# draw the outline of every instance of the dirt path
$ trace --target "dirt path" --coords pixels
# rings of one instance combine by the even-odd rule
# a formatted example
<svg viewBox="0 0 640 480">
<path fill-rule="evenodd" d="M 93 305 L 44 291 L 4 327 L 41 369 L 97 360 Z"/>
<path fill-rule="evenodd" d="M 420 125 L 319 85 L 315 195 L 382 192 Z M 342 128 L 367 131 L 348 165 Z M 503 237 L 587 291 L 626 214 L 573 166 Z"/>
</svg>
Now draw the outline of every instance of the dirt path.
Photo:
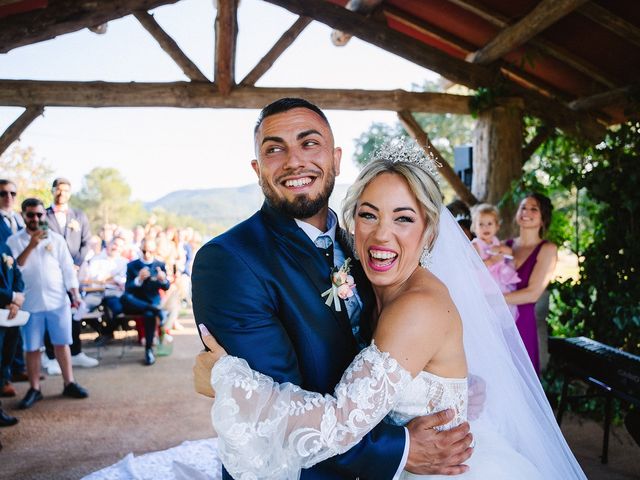
<svg viewBox="0 0 640 480">
<path fill-rule="evenodd" d="M 130 452 L 137 454 L 176 446 L 183 441 L 211 437 L 213 433 L 209 417 L 210 401 L 193 393 L 191 368 L 194 354 L 201 348 L 193 320 L 181 320 L 187 328 L 175 336 L 173 355 L 159 358 L 153 367 L 142 366 L 143 349 L 137 346 L 128 347 L 123 358 L 118 358 L 122 350 L 119 340 L 101 351 L 102 359 L 99 367 L 92 369 L 75 369 L 78 382 L 89 389 L 90 397 L 85 400 L 72 400 L 61 397 L 62 377 L 47 378 L 41 386 L 45 399 L 26 411 L 13 410 L 18 399 L 3 399 L 3 408 L 20 419 L 18 426 L 0 429 L 0 438 L 5 448 L 0 453 L 0 478 L 20 480 L 78 479 L 91 472 L 115 463 Z M 608 467 L 599 463 L 602 434 L 601 425 L 569 416 L 562 428 L 590 479 L 623 480 L 640 478 L 640 449 L 623 428 L 615 428 L 610 443 L 610 459 Z M 85 341 L 85 351 L 95 357 L 96 350 L 90 341 Z M 26 383 L 17 383 L 19 400 L 28 387 Z"/>
</svg>

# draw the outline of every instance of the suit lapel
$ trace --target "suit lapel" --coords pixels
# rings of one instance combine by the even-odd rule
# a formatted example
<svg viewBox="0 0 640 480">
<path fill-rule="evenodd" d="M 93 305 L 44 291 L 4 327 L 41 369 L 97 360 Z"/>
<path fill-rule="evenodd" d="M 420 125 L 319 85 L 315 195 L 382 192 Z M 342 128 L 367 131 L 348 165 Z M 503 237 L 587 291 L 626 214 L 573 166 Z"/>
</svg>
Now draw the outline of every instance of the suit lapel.
<svg viewBox="0 0 640 480">
<path fill-rule="evenodd" d="M 54 231 L 54 232 L 59 234 L 64 235 L 64 233 L 61 228 L 59 223 L 58 222 L 54 211 L 52 207 L 48 207 L 50 208 L 47 208 L 47 219 L 49 224 L 49 228 Z"/>
<path fill-rule="evenodd" d="M 330 271 L 321 253 L 304 231 L 298 227 L 294 220 L 282 214 L 265 203 L 260 211 L 266 216 L 266 222 L 269 228 L 273 231 L 278 242 L 283 246 L 282 253 L 289 256 L 306 275 L 317 290 L 318 299 L 331 286 Z M 332 305 L 327 307 L 342 330 L 346 332 L 352 337 L 348 316 L 343 301 L 342 306 L 342 312 L 337 312 Z"/>
</svg>

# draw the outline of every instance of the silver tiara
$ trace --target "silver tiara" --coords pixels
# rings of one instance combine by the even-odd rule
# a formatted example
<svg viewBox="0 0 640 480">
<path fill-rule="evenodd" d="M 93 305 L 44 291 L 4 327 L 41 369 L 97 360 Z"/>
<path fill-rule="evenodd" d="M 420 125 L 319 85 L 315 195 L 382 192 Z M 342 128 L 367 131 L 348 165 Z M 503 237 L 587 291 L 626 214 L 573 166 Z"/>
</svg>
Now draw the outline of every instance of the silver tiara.
<svg viewBox="0 0 640 480">
<path fill-rule="evenodd" d="M 371 160 L 388 160 L 394 163 L 406 163 L 415 164 L 426 170 L 438 184 L 440 179 L 439 168 L 442 168 L 442 164 L 436 160 L 437 157 L 429 144 L 423 148 L 412 139 L 407 137 L 400 137 L 385 142 L 376 149 L 371 156 Z"/>
</svg>

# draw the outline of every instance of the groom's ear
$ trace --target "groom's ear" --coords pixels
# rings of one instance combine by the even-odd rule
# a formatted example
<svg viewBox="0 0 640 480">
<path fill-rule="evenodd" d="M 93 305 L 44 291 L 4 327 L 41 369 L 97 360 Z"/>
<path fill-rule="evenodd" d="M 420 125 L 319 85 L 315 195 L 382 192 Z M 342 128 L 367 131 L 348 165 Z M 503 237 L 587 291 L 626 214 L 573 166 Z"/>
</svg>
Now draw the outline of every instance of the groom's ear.
<svg viewBox="0 0 640 480">
<path fill-rule="evenodd" d="M 340 168 L 342 153 L 342 149 L 339 147 L 335 147 L 333 152 L 334 162 L 335 175 L 338 176 L 340 173 Z"/>
<path fill-rule="evenodd" d="M 251 165 L 254 171 L 258 177 L 259 180 L 260 178 L 260 166 L 258 160 L 254 159 L 251 161 Z"/>
</svg>

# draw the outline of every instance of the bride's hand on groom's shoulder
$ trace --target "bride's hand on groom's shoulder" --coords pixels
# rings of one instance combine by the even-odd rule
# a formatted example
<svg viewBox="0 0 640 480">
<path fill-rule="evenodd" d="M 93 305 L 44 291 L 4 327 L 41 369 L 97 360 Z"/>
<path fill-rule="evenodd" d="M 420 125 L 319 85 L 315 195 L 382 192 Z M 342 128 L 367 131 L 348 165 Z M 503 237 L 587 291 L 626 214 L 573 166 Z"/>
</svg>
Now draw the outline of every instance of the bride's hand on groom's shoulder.
<svg viewBox="0 0 640 480">
<path fill-rule="evenodd" d="M 446 424 L 454 418 L 454 411 L 450 409 L 430 415 L 415 418 L 406 425 L 409 431 L 410 437 L 409 453 L 405 470 L 415 474 L 424 475 L 456 475 L 468 471 L 468 466 L 463 463 L 470 458 L 473 450 L 470 446 L 473 439 L 467 422 L 449 430 L 439 431 L 434 428 Z"/>
<path fill-rule="evenodd" d="M 228 354 L 209 332 L 203 324 L 199 325 L 203 343 L 210 350 L 200 352 L 196 357 L 193 368 L 194 380 L 194 387 L 197 393 L 211 398 L 215 398 L 215 392 L 211 385 L 211 372 L 215 363 L 223 356 Z"/>
</svg>

